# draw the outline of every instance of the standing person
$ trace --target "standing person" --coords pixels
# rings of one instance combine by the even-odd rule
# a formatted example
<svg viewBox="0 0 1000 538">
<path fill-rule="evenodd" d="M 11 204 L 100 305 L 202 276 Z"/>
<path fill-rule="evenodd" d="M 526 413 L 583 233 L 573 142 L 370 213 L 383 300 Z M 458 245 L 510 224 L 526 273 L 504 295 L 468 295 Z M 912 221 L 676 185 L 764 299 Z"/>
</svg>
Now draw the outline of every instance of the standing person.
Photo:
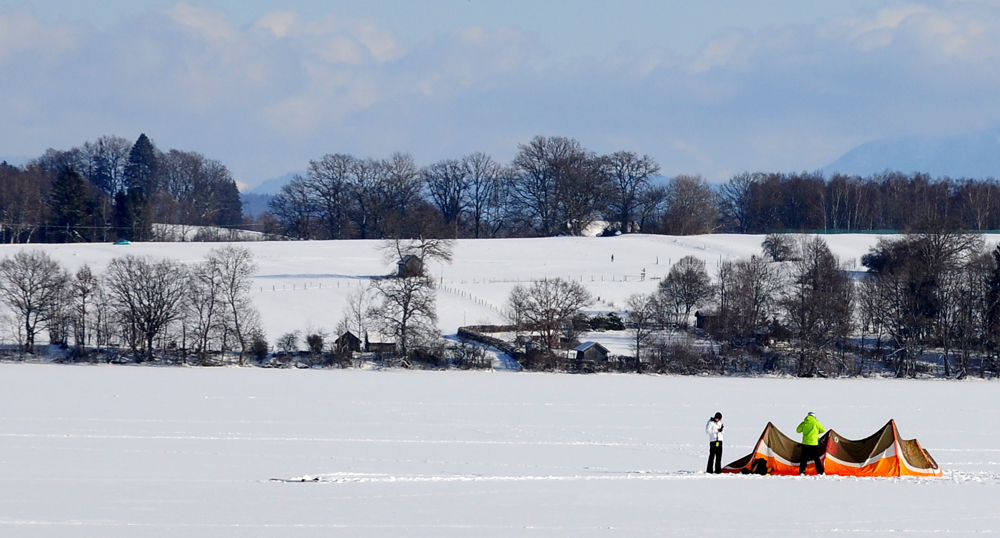
<svg viewBox="0 0 1000 538">
<path fill-rule="evenodd" d="M 706 473 L 711 474 L 721 474 L 721 461 L 723 449 L 723 429 L 722 416 L 721 412 L 717 412 L 708 422 L 706 426 L 706 432 L 709 437 L 710 451 Z"/>
<path fill-rule="evenodd" d="M 804 474 L 807 465 L 809 461 L 814 461 L 818 475 L 823 475 L 825 471 L 820 457 L 819 436 L 827 430 L 823 426 L 816 418 L 814 412 L 809 412 L 802 422 L 795 431 L 802 434 L 802 451 L 798 475 Z"/>
</svg>

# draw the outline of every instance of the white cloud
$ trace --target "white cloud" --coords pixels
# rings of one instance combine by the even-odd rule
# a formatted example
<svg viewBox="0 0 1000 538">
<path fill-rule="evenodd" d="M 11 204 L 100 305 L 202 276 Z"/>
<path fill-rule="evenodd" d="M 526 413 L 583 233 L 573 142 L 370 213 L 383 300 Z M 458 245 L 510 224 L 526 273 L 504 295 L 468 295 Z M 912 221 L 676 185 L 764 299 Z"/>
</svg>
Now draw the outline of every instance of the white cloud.
<svg viewBox="0 0 1000 538">
<path fill-rule="evenodd" d="M 165 12 L 169 17 L 179 24 L 192 30 L 209 39 L 216 40 L 232 40 L 237 38 L 237 31 L 233 28 L 224 12 L 194 6 L 182 1 Z"/>
<path fill-rule="evenodd" d="M 515 28 L 471 26 L 409 42 L 373 20 L 330 16 L 308 20 L 290 10 L 266 14 L 248 27 L 235 28 L 223 13 L 183 2 L 161 12 L 147 13 L 107 29 L 42 23 L 27 9 L 0 10 L 0 147 L 3 153 L 38 154 L 48 147 L 68 147 L 104 134 L 136 135 L 144 131 L 165 146 L 199 150 L 230 165 L 238 178 L 251 183 L 302 167 L 305 161 L 336 150 L 367 156 L 408 149 L 424 162 L 480 150 L 508 159 L 517 145 L 536 134 L 573 136 L 597 152 L 630 149 L 654 155 L 666 172 L 702 173 L 717 180 L 741 169 L 818 169 L 855 144 L 882 137 L 957 132 L 1000 125 L 1000 70 L 1000 6 L 993 2 L 902 3 L 861 16 L 752 32 L 735 28 L 717 35 L 689 58 L 664 49 L 622 46 L 599 58 L 584 57 L 558 64 L 542 49 L 537 35 Z"/>
<path fill-rule="evenodd" d="M 77 45 L 81 33 L 78 29 L 65 25 L 46 25 L 40 22 L 26 7 L 15 9 L 6 9 L 0 8 L 0 64 L 18 55 L 36 54 L 46 58 L 73 50 Z"/>
</svg>

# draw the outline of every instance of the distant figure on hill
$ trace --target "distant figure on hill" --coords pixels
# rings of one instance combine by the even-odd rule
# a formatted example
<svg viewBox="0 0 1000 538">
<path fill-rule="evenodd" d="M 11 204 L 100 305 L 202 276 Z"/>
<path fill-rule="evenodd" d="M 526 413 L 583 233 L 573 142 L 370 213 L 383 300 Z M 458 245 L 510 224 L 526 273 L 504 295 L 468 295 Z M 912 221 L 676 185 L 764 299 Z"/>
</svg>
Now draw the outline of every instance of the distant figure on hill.
<svg viewBox="0 0 1000 538">
<path fill-rule="evenodd" d="M 706 425 L 706 432 L 709 437 L 710 451 L 706 473 L 711 474 L 721 474 L 721 461 L 723 449 L 723 429 L 722 416 L 721 412 L 717 412 L 713 417 L 711 417 Z"/>
<path fill-rule="evenodd" d="M 813 412 L 809 412 L 801 424 L 797 427 L 796 431 L 802 434 L 802 452 L 799 469 L 799 475 L 804 474 L 809 461 L 814 461 L 818 475 L 822 475 L 825 473 L 823 464 L 820 458 L 820 450 L 818 444 L 819 436 L 827 430 L 823 426 L 816 418 Z"/>
</svg>

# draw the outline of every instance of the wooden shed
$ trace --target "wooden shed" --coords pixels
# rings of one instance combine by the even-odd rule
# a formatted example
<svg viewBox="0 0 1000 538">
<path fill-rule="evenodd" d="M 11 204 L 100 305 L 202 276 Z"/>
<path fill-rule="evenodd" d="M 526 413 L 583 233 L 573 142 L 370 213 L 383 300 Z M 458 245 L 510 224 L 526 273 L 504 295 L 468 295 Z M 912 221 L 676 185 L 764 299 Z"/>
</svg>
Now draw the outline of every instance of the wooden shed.
<svg viewBox="0 0 1000 538">
<path fill-rule="evenodd" d="M 362 343 L 361 339 L 350 331 L 344 333 L 334 341 L 334 348 L 338 354 L 343 354 L 351 352 L 360 352 L 362 347 Z"/>
<path fill-rule="evenodd" d="M 366 331 L 364 346 L 364 351 L 372 353 L 396 353 L 397 346 L 393 338 L 387 335 L 383 335 L 379 333 Z"/>
<path fill-rule="evenodd" d="M 580 361 L 597 362 L 605 362 L 608 360 L 609 350 L 602 345 L 596 342 L 589 341 L 581 344 L 574 349 L 576 352 L 576 360 Z"/>
<path fill-rule="evenodd" d="M 418 277 L 424 275 L 424 265 L 421 259 L 413 255 L 407 255 L 397 262 L 397 277 L 402 278 Z"/>
</svg>

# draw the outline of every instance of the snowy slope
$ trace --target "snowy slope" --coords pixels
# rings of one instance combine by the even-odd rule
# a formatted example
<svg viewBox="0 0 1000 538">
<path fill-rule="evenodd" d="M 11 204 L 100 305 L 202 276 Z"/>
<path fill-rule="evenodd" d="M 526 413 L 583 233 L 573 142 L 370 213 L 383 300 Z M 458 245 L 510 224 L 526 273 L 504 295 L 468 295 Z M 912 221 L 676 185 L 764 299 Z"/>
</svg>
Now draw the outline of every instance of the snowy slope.
<svg viewBox="0 0 1000 538">
<path fill-rule="evenodd" d="M 638 235 L 601 238 L 570 237 L 535 239 L 459 240 L 454 251 L 454 264 L 431 263 L 429 270 L 439 284 L 438 299 L 439 326 L 444 334 L 453 334 L 461 325 L 504 322 L 501 312 L 510 289 L 518 282 L 558 277 L 581 281 L 600 301 L 591 307 L 594 311 L 619 309 L 630 294 L 652 292 L 671 265 L 684 256 L 693 255 L 705 260 L 711 273 L 721 259 L 744 257 L 759 253 L 763 235 L 717 235 L 679 237 Z M 252 296 L 261 312 L 267 335 L 273 342 L 281 333 L 297 330 L 333 331 L 341 318 L 347 294 L 373 276 L 389 273 L 391 265 L 383 262 L 377 241 L 311 241 L 303 242 L 260 242 L 238 243 L 253 251 L 259 265 Z M 125 247 L 107 244 L 36 245 L 1 245 L 0 257 L 27 248 L 45 250 L 73 271 L 86 262 L 95 270 L 103 270 L 112 258 L 128 254 L 166 257 L 189 263 L 198 262 L 216 243 L 134 243 Z M 833 251 L 844 261 L 856 263 L 878 239 L 872 235 L 825 235 Z"/>
<path fill-rule="evenodd" d="M 1000 418 L 994 382 L 964 381 L 745 379 L 618 375 L 509 374 L 482 372 L 221 369 L 0 364 L 0 535 L 18 537 L 321 537 L 338 536 L 411 537 L 767 536 L 780 538 L 846 533 L 852 535 L 960 535 L 1000 533 L 996 502 L 1000 477 Z M 947 472 L 942 480 L 713 476 L 702 474 L 706 455 L 705 420 L 717 410 L 725 413 L 725 462 L 746 454 L 769 419 L 788 434 L 808 410 L 845 436 L 864 437 L 894 417 L 904 436 L 918 438 Z M 270 481 L 320 476 L 319 484 Z"/>
</svg>

